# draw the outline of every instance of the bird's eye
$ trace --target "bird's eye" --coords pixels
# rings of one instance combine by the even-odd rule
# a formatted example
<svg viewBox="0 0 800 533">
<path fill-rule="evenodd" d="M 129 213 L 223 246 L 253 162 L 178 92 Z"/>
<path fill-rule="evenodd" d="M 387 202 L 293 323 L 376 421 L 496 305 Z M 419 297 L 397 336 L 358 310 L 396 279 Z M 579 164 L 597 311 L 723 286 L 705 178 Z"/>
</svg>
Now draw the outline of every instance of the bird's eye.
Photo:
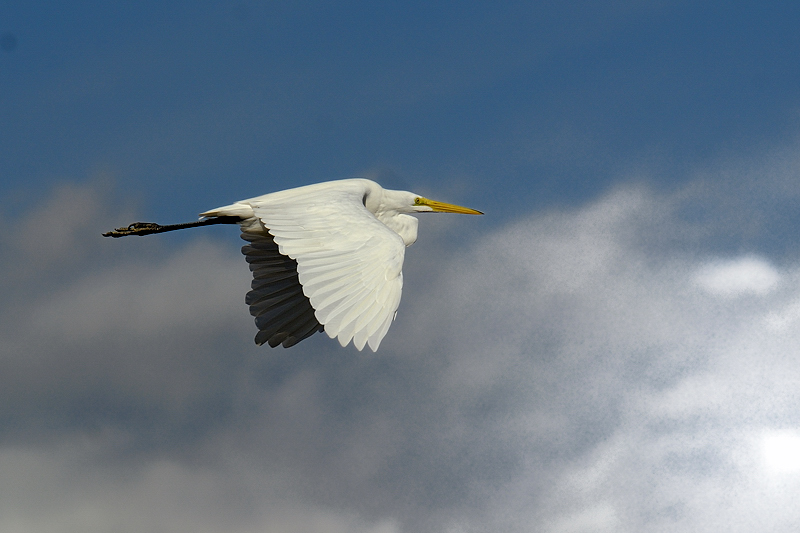
<svg viewBox="0 0 800 533">
<path fill-rule="evenodd" d="M 420 197 L 416 197 L 414 201 L 414 204 L 417 205 L 422 205 L 422 198 Z"/>
</svg>

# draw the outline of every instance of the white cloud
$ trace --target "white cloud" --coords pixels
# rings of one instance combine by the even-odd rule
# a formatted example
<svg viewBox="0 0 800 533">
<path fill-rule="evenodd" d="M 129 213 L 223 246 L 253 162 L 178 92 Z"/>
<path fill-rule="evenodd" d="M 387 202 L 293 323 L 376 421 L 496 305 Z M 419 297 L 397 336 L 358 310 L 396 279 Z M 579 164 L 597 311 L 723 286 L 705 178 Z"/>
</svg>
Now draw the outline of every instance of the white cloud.
<svg viewBox="0 0 800 533">
<path fill-rule="evenodd" d="M 796 429 L 768 430 L 761 437 L 761 448 L 765 465 L 769 472 L 782 474 L 787 473 L 800 473 L 800 431 Z"/>
<path fill-rule="evenodd" d="M 0 531 L 31 531 L 45 533 L 87 533 L 161 531 L 167 530 L 178 533 L 208 533 L 226 531 L 233 533 L 351 533 L 398 533 L 398 527 L 393 520 L 366 521 L 352 514 L 304 505 L 286 498 L 269 487 L 259 495 L 255 486 L 248 492 L 239 479 L 230 478 L 218 470 L 162 460 L 142 463 L 133 468 L 105 468 L 86 454 L 87 443 L 68 442 L 46 450 L 5 448 L 0 453 L 0 475 L 3 479 L 0 496 Z"/>
<path fill-rule="evenodd" d="M 249 288 L 249 273 L 242 261 L 217 245 L 201 240 L 183 247 L 166 259 L 156 259 L 146 262 L 136 261 L 81 280 L 31 303 L 31 312 L 37 315 L 35 322 L 30 316 L 22 316 L 20 322 L 40 328 L 42 323 L 49 326 L 39 334 L 56 336 L 63 341 L 96 338 L 113 331 L 117 335 L 149 336 L 178 330 L 187 335 L 205 334 L 209 328 L 218 328 L 225 321 L 247 309 L 243 306 L 244 294 Z M 106 246 L 123 247 L 125 243 L 109 241 Z"/>
<path fill-rule="evenodd" d="M 785 492 L 800 483 L 785 428 L 799 428 L 797 347 L 800 336 L 791 326 L 800 293 L 800 267 L 786 260 L 779 270 L 765 257 L 747 254 L 714 263 L 693 235 L 714 233 L 713 224 L 693 234 L 680 214 L 692 197 L 625 188 L 582 208 L 527 217 L 475 239 L 469 248 L 454 253 L 425 235 L 409 252 L 406 291 L 398 320 L 377 355 L 343 350 L 320 334 L 290 350 L 258 348 L 252 344 L 252 324 L 242 301 L 248 272 L 234 248 L 214 241 L 90 240 L 77 257 L 69 244 L 56 248 L 73 262 L 55 277 L 58 255 L 45 265 L 30 261 L 35 249 L 2 259 L 8 264 L 24 263 L 2 308 L 3 441 L 0 447 L 0 529 L 98 531 L 163 529 L 201 531 L 529 531 L 532 523 L 547 531 L 648 531 L 701 530 L 752 531 L 757 525 L 789 533 L 800 518 Z M 103 255 L 109 249 L 136 251 L 124 261 Z M 676 233 L 688 238 L 667 246 Z"/>
<path fill-rule="evenodd" d="M 765 295 L 777 288 L 781 279 L 781 274 L 764 259 L 750 256 L 726 261 L 715 261 L 699 268 L 695 276 L 695 282 L 703 289 L 712 294 L 731 297 L 749 294 L 758 295 Z"/>
<path fill-rule="evenodd" d="M 454 354 L 442 381 L 460 405 L 490 403 L 504 390 L 502 418 L 489 425 L 491 431 L 525 450 L 527 469 L 504 493 L 507 515 L 549 525 L 554 530 L 658 531 L 680 529 L 709 529 L 720 523 L 732 531 L 747 531 L 762 521 L 781 531 L 789 531 L 799 514 L 771 504 L 772 493 L 763 494 L 758 455 L 746 444 L 762 423 L 783 423 L 796 417 L 797 336 L 777 337 L 767 317 L 795 299 L 800 289 L 794 269 L 782 275 L 765 260 L 750 256 L 728 262 L 702 263 L 683 251 L 656 253 L 641 244 L 649 237 L 645 214 L 654 214 L 669 232 L 672 218 L 662 213 L 682 208 L 680 201 L 624 190 L 580 211 L 532 218 L 495 233 L 455 260 L 467 265 L 449 285 L 428 298 L 449 301 L 448 308 L 436 307 L 420 316 L 414 338 L 422 338 L 439 316 Z M 723 307 L 694 289 L 696 283 L 715 295 L 754 295 L 763 298 L 756 304 L 730 302 Z"/>
<path fill-rule="evenodd" d="M 800 301 L 795 301 L 776 310 L 769 312 L 765 319 L 768 328 L 776 332 L 785 332 L 794 326 L 800 318 Z"/>
</svg>

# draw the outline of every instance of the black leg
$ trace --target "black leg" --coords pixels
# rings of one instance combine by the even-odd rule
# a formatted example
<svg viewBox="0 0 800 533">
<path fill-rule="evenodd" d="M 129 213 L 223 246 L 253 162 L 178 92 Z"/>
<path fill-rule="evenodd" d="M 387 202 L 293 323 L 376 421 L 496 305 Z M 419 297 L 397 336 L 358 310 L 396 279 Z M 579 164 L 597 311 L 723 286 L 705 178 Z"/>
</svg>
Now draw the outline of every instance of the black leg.
<svg viewBox="0 0 800 533">
<path fill-rule="evenodd" d="M 125 227 L 117 228 L 109 232 L 101 234 L 104 236 L 117 238 L 132 235 L 142 236 L 156 233 L 160 233 L 196 227 L 219 224 L 236 224 L 240 222 L 241 218 L 234 216 L 224 216 L 218 217 L 210 218 L 194 222 L 166 225 L 160 225 L 155 223 L 141 222 L 137 222 Z"/>
</svg>

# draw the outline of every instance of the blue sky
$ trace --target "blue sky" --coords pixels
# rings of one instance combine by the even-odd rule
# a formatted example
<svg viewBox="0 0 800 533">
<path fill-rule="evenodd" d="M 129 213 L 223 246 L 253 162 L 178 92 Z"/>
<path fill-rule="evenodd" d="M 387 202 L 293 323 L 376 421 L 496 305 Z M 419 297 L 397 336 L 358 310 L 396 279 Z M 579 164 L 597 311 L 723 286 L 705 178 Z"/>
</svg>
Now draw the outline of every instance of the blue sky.
<svg viewBox="0 0 800 533">
<path fill-rule="evenodd" d="M 191 214 L 217 203 L 289 186 L 373 171 L 397 176 L 400 188 L 460 181 L 490 210 L 505 216 L 558 202 L 584 201 L 609 189 L 630 166 L 648 166 L 659 184 L 672 185 L 694 165 L 785 139 L 797 126 L 798 77 L 795 60 L 800 41 L 794 29 L 799 9 L 791 3 L 602 2 L 545 4 L 425 3 L 414 4 L 308 3 L 291 7 L 280 3 L 139 3 L 129 5 L 101 3 L 19 4 L 3 7 L 3 30 L 17 37 L 17 48 L 1 55 L 4 173 L 11 190 L 104 173 L 116 180 L 115 193 L 124 198 L 140 194 L 153 215 L 169 215 L 177 197 Z"/>
<path fill-rule="evenodd" d="M 0 290 L 0 529 L 11 531 L 286 531 L 399 533 L 414 531 L 793 531 L 800 519 L 792 498 L 800 488 L 800 248 L 797 244 L 800 161 L 800 6 L 791 2 L 565 2 L 554 3 L 180 2 L 8 2 L 0 5 Z M 243 302 L 250 276 L 234 228 L 224 227 L 120 241 L 101 238 L 99 233 L 140 219 L 164 223 L 190 221 L 201 211 L 283 188 L 354 176 L 483 210 L 486 217 L 420 216 L 420 239 L 406 254 L 404 295 L 397 319 L 377 354 L 356 352 L 318 334 L 289 350 L 255 347 L 253 322 Z"/>
</svg>

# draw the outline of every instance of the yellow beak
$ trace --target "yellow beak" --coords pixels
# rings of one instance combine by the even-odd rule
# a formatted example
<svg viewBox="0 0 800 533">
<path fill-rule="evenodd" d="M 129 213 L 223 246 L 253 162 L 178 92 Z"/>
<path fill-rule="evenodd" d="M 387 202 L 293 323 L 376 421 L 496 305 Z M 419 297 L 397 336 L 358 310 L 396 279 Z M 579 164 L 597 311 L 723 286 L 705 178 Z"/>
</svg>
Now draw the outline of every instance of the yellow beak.
<svg viewBox="0 0 800 533">
<path fill-rule="evenodd" d="M 419 198 L 418 204 L 429 206 L 434 212 L 453 213 L 463 214 L 482 215 L 483 213 L 477 210 L 460 206 L 432 200 L 425 198 Z"/>
</svg>

